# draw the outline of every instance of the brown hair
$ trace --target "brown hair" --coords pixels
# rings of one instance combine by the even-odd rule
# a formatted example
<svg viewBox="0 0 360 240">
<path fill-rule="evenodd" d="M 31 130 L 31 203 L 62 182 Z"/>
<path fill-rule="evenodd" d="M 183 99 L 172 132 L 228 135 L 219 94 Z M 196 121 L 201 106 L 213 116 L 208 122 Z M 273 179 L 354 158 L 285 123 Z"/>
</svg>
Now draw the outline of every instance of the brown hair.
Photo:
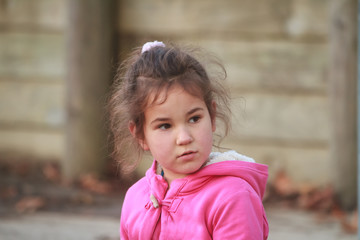
<svg viewBox="0 0 360 240">
<path fill-rule="evenodd" d="M 213 57 L 207 59 L 214 59 L 206 64 L 218 67 L 215 75 L 211 77 L 200 62 L 195 56 L 202 50 L 191 48 L 172 46 L 165 47 L 159 46 L 154 47 L 149 50 L 142 53 L 140 48 L 136 49 L 119 67 L 114 82 L 111 96 L 109 100 L 109 122 L 113 146 L 113 156 L 117 161 L 122 163 L 127 162 L 129 163 L 121 166 L 123 171 L 133 170 L 142 157 L 143 151 L 138 142 L 131 134 L 128 128 L 130 122 L 134 123 L 136 127 L 136 138 L 143 139 L 143 126 L 145 122 L 144 113 L 146 108 L 156 100 L 159 95 L 163 90 L 167 91 L 174 85 L 180 86 L 187 92 L 204 100 L 209 112 L 211 118 L 217 118 L 223 121 L 224 130 L 224 136 L 228 133 L 230 126 L 230 110 L 228 106 L 229 96 L 227 91 L 219 81 L 226 79 L 226 71 L 219 61 Z M 149 103 L 149 96 L 155 93 L 155 99 L 152 98 L 152 103 Z M 216 110 L 213 108 L 212 101 L 216 102 Z M 131 158 L 134 159 L 131 165 L 127 160 Z"/>
</svg>

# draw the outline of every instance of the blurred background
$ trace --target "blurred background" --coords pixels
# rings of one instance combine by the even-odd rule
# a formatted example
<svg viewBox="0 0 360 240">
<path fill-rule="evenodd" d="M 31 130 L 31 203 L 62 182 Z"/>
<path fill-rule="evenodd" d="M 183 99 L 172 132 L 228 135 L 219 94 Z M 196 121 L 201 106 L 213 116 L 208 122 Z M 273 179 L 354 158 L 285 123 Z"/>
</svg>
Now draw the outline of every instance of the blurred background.
<svg viewBox="0 0 360 240">
<path fill-rule="evenodd" d="M 199 46 L 221 58 L 228 74 L 227 85 L 232 91 L 233 128 L 229 136 L 222 142 L 222 146 L 233 149 L 269 166 L 268 192 L 265 201 L 298 208 L 313 209 L 338 217 L 349 231 L 356 232 L 357 223 L 343 221 L 348 212 L 356 210 L 357 192 L 357 128 L 356 124 L 357 68 L 357 0 L 227 0 L 223 1 L 207 0 L 73 0 L 0 0 L 0 200 L 3 204 L 0 212 L 5 213 L 12 209 L 19 213 L 41 209 L 59 209 L 59 205 L 69 205 L 69 198 L 74 206 L 105 202 L 104 198 L 120 199 L 130 184 L 143 174 L 150 161 L 146 160 L 132 176 L 120 176 L 117 165 L 109 156 L 110 149 L 107 136 L 105 104 L 117 65 L 133 48 L 154 40 Z M 112 213 L 119 215 L 121 202 L 113 201 L 119 209 Z M 69 188 L 83 189 L 80 193 Z"/>
</svg>

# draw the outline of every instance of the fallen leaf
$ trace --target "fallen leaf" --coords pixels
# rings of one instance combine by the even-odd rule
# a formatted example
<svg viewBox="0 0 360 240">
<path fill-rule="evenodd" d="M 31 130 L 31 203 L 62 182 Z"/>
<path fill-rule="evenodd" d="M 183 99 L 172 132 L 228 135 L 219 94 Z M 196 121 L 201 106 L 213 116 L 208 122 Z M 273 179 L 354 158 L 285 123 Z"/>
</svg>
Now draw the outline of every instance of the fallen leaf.
<svg viewBox="0 0 360 240">
<path fill-rule="evenodd" d="M 46 179 L 52 182 L 58 182 L 60 180 L 61 176 L 59 168 L 56 164 L 52 163 L 48 163 L 43 166 L 42 171 Z"/>
<path fill-rule="evenodd" d="M 24 198 L 17 202 L 15 206 L 16 211 L 20 213 L 29 213 L 34 212 L 41 208 L 45 206 L 45 199 L 41 197 L 24 197 Z"/>
<path fill-rule="evenodd" d="M 18 195 L 18 191 L 15 187 L 11 186 L 7 186 L 7 187 L 2 188 L 0 192 L 0 198 L 3 199 L 10 199 L 16 197 Z"/>
<path fill-rule="evenodd" d="M 87 174 L 80 177 L 80 184 L 82 187 L 83 188 L 90 191 L 101 194 L 107 194 L 111 192 L 112 188 L 110 184 L 104 181 L 99 180 L 95 175 L 91 174 Z"/>
<path fill-rule="evenodd" d="M 334 202 L 334 191 L 332 187 L 333 186 L 328 186 L 322 189 L 313 189 L 309 192 L 300 194 L 299 201 L 299 206 L 303 208 L 311 210 L 315 210 L 325 212 L 331 212 L 332 209 L 335 203 Z"/>
<path fill-rule="evenodd" d="M 29 175 L 32 169 L 32 166 L 30 162 L 26 161 L 18 161 L 20 162 L 16 162 L 13 166 L 13 173 L 17 175 L 22 177 L 27 176 Z"/>
<path fill-rule="evenodd" d="M 340 208 L 341 207 L 337 204 L 334 204 L 331 210 L 331 215 L 335 218 L 339 220 L 341 220 L 345 218 L 346 216 L 346 212 Z"/>
<path fill-rule="evenodd" d="M 278 194 L 283 197 L 287 197 L 293 195 L 297 193 L 297 191 L 293 184 L 293 183 L 291 180 L 284 171 L 280 171 L 276 176 L 273 183 L 274 188 L 277 194 Z"/>
<path fill-rule="evenodd" d="M 356 210 L 352 212 L 349 218 L 343 220 L 342 223 L 342 227 L 345 232 L 352 234 L 356 234 L 358 231 L 358 211 Z"/>
<path fill-rule="evenodd" d="M 73 202 L 78 203 L 76 204 L 92 205 L 94 202 L 94 198 L 91 194 L 87 193 L 80 193 L 74 197 Z"/>
</svg>

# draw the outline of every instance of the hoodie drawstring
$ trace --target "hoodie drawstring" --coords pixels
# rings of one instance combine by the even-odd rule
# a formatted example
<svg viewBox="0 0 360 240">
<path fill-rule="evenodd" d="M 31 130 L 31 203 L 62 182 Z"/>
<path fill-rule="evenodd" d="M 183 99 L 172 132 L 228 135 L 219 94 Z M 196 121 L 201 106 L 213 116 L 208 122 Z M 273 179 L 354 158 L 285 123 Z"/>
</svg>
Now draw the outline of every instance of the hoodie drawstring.
<svg viewBox="0 0 360 240">
<path fill-rule="evenodd" d="M 159 202 L 158 201 L 152 193 L 150 196 L 150 199 L 154 207 L 154 208 L 158 208 L 159 206 Z"/>
<path fill-rule="evenodd" d="M 160 207 L 161 206 L 159 205 L 164 206 L 170 207 L 172 202 L 171 200 L 157 200 L 155 196 L 152 193 L 150 196 L 150 200 L 145 206 L 146 209 L 149 209 L 151 205 L 152 204 L 155 209 L 156 207 L 156 209 Z"/>
</svg>

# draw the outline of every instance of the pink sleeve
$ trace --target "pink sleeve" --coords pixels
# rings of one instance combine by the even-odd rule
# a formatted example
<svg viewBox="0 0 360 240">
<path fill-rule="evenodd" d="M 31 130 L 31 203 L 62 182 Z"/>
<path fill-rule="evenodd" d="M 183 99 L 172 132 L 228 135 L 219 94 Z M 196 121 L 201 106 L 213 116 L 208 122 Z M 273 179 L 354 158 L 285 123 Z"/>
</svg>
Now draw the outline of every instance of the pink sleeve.
<svg viewBox="0 0 360 240">
<path fill-rule="evenodd" d="M 129 239 L 127 225 L 126 221 L 127 219 L 127 214 L 128 216 L 127 210 L 129 209 L 128 204 L 128 192 L 125 196 L 125 198 L 122 207 L 120 219 L 120 239 L 123 240 L 127 240 Z"/>
<path fill-rule="evenodd" d="M 127 240 L 129 239 L 127 233 L 127 232 L 124 226 L 122 225 L 125 225 L 120 223 L 120 239 L 123 240 Z"/>
<path fill-rule="evenodd" d="M 227 239 L 260 240 L 267 239 L 268 233 L 268 225 L 264 209 L 261 200 L 257 194 L 247 191 L 243 191 L 241 192 L 235 193 L 225 199 L 214 215 L 213 230 L 213 239 Z"/>
</svg>

